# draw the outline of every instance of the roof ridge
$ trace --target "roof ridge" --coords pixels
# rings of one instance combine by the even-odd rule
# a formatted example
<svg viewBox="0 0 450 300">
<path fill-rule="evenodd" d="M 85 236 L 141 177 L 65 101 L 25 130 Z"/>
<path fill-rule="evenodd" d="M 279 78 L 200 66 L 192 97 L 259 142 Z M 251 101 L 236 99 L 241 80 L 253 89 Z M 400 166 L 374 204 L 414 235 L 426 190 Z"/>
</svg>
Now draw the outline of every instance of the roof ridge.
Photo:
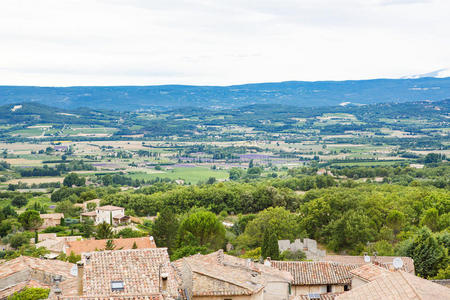
<svg viewBox="0 0 450 300">
<path fill-rule="evenodd" d="M 419 294 L 414 286 L 409 283 L 409 279 L 408 281 L 407 278 L 406 279 L 403 273 L 404 272 L 400 270 L 396 271 L 399 272 L 400 275 L 404 280 L 408 286 L 412 288 L 413 291 L 418 298 L 419 299 L 423 300 L 423 299 Z"/>
<path fill-rule="evenodd" d="M 193 272 L 198 273 L 216 280 L 219 279 L 233 285 L 237 286 L 246 290 L 252 293 L 254 293 L 252 290 L 247 287 L 232 280 L 229 280 L 223 277 L 221 277 L 219 278 L 212 275 L 206 273 L 202 271 L 195 270 L 195 272 L 193 269 Z M 263 285 L 262 287 L 264 287 Z"/>
</svg>

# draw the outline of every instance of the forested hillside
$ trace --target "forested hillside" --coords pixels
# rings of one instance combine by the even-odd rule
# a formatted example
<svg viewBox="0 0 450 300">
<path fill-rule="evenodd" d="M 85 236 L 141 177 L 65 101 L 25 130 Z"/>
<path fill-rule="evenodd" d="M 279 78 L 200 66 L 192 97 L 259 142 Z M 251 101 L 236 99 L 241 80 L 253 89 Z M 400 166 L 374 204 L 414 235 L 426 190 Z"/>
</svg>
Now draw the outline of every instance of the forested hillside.
<svg viewBox="0 0 450 300">
<path fill-rule="evenodd" d="M 0 86 L 0 105 L 9 103 L 26 102 L 34 102 L 64 108 L 88 107 L 94 109 L 132 110 L 153 108 L 157 107 L 167 109 L 186 106 L 225 109 L 254 104 L 280 104 L 304 107 L 323 106 L 333 106 L 346 102 L 366 104 L 389 102 L 402 102 L 426 100 L 443 100 L 450 94 L 450 78 L 419 78 L 417 79 L 387 79 L 344 81 L 327 81 L 309 82 L 295 81 L 276 83 L 263 83 L 227 86 L 191 86 L 177 85 L 143 86 L 85 87 L 54 87 Z"/>
</svg>

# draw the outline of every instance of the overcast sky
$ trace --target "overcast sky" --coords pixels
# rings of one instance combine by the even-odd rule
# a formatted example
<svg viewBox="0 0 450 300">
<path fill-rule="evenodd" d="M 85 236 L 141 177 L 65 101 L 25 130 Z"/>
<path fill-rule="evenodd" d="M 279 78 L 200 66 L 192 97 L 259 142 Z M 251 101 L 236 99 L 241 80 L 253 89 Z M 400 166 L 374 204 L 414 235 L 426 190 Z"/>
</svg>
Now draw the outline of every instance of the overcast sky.
<svg viewBox="0 0 450 300">
<path fill-rule="evenodd" d="M 44 86 L 105 85 L 199 84 L 220 85 L 255 82 L 298 80 L 335 80 L 381 78 L 397 78 L 407 75 L 427 73 L 439 69 L 450 67 L 450 0 L 206 0 L 0 0 L 0 85 L 39 85 Z"/>
</svg>

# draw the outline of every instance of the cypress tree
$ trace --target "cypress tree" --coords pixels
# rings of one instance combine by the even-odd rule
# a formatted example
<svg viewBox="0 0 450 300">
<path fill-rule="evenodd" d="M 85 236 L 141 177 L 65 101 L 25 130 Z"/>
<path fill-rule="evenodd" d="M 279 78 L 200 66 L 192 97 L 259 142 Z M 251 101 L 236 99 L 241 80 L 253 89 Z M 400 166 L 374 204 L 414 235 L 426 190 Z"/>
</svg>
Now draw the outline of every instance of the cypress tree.
<svg viewBox="0 0 450 300">
<path fill-rule="evenodd" d="M 279 259 L 279 255 L 278 240 L 277 235 L 273 232 L 266 230 L 263 237 L 263 242 L 261 250 L 262 257 L 265 259 L 265 258 L 269 257 L 274 260 Z"/>
<path fill-rule="evenodd" d="M 155 221 L 153 229 L 153 234 L 156 243 L 158 247 L 167 247 L 170 255 L 174 249 L 176 245 L 177 232 L 179 225 L 177 217 L 173 210 L 169 208 L 164 208 L 160 213 L 158 217 Z"/>
</svg>

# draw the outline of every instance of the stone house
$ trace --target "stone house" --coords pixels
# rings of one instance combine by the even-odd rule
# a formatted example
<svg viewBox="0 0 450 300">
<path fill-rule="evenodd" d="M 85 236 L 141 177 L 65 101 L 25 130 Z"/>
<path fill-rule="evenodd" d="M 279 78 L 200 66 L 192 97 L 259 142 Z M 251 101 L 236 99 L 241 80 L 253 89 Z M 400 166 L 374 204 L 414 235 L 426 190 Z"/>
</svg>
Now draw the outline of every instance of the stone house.
<svg viewBox="0 0 450 300">
<path fill-rule="evenodd" d="M 122 224 L 126 224 L 130 222 L 130 217 L 125 215 L 125 208 L 120 207 L 108 205 L 106 206 L 97 207 L 96 210 L 89 212 L 85 212 L 81 214 L 80 219 L 86 218 L 90 218 L 94 221 L 95 225 L 101 224 L 101 223 L 105 222 L 111 225 L 116 226 Z"/>
<path fill-rule="evenodd" d="M 177 260 L 175 264 L 182 280 L 182 289 L 186 290 L 191 299 L 198 300 L 204 299 L 213 300 L 280 300 L 288 300 L 290 296 L 289 291 L 292 276 L 287 272 L 281 271 L 266 265 L 255 263 L 251 261 L 224 254 L 222 249 L 213 253 L 206 255 L 199 254 Z"/>
<path fill-rule="evenodd" d="M 358 265 L 345 264 L 329 262 L 303 261 L 271 261 L 271 266 L 283 271 L 287 271 L 293 276 L 292 291 L 292 296 L 307 295 L 318 295 L 328 293 L 338 293 L 346 291 L 351 288 L 351 280 L 352 276 L 350 271 L 359 267 Z"/>
<path fill-rule="evenodd" d="M 63 213 L 53 213 L 51 214 L 40 214 L 40 218 L 43 220 L 43 224 L 41 225 L 39 229 L 41 230 L 45 229 L 49 227 L 57 226 L 61 224 L 61 219 L 65 218 Z"/>
</svg>

